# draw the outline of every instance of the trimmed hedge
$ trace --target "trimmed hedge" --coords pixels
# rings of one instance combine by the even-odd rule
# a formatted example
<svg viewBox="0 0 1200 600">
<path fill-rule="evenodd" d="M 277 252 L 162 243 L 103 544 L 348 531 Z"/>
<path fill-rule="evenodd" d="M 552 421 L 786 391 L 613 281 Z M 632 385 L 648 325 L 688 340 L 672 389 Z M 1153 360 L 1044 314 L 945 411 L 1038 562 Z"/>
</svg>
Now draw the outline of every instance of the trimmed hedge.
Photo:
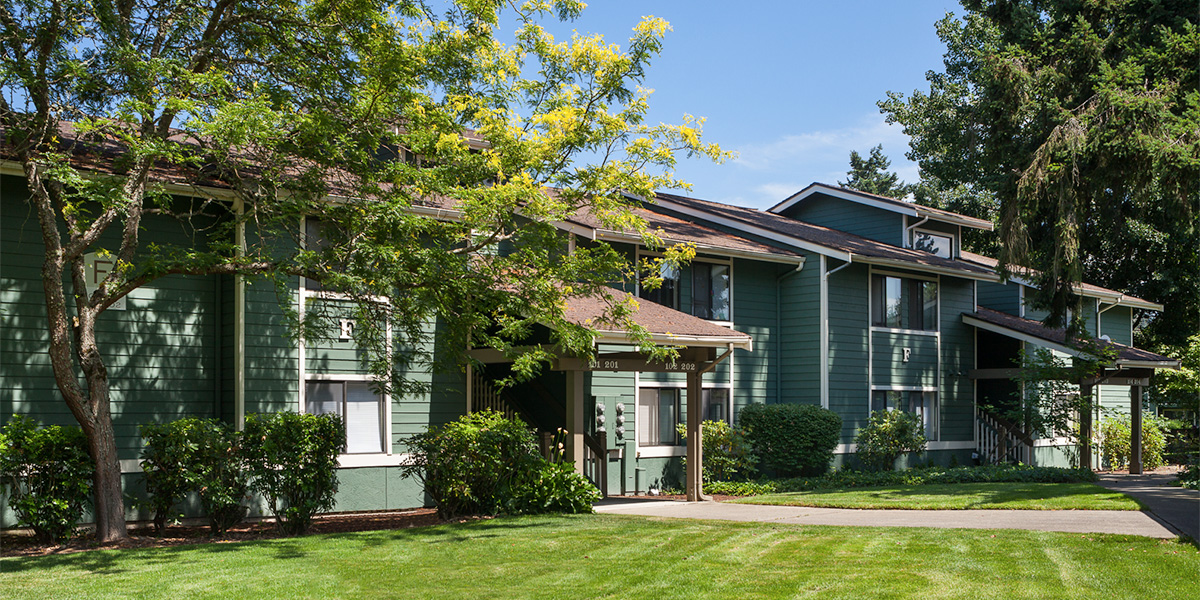
<svg viewBox="0 0 1200 600">
<path fill-rule="evenodd" d="M 795 478 L 775 482 L 779 492 L 807 491 L 811 490 L 912 485 L 1004 482 L 1025 483 L 1062 483 L 1093 482 L 1097 480 L 1097 475 L 1089 469 L 1077 469 L 1000 464 L 971 467 L 934 467 L 914 468 L 902 471 L 888 471 L 870 472 L 847 470 L 838 471 L 818 478 Z"/>
<path fill-rule="evenodd" d="M 790 477 L 806 475 L 815 476 L 826 472 L 833 458 L 833 452 L 840 439 L 842 420 L 835 412 L 813 405 L 791 404 L 750 404 L 739 412 L 739 424 L 759 461 L 760 467 L 771 470 L 780 477 Z"/>
</svg>

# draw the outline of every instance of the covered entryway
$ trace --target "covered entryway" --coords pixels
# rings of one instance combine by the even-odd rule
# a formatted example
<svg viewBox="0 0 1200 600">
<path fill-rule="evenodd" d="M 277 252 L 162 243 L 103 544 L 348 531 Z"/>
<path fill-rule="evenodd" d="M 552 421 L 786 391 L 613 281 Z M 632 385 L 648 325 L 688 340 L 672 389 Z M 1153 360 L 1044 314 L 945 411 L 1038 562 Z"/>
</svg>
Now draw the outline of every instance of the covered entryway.
<svg viewBox="0 0 1200 600">
<path fill-rule="evenodd" d="M 1131 427 L 1131 449 L 1130 474 L 1142 474 L 1142 395 L 1156 369 L 1179 369 L 1180 361 L 1164 356 L 1105 340 L 1089 339 L 1068 343 L 1065 330 L 1049 328 L 1039 322 L 978 306 L 975 313 L 963 313 L 963 322 L 979 329 L 978 368 L 971 370 L 968 377 L 976 382 L 981 393 L 990 389 L 1006 389 L 1007 382 L 1020 376 L 1020 369 L 1015 365 L 1016 354 L 1008 355 L 1004 351 L 1016 347 L 1004 341 L 1025 342 L 1059 352 L 1075 358 L 1095 359 L 1107 354 L 1114 357 L 1094 376 L 1069 382 L 1078 386 L 1081 397 L 1092 398 L 1098 385 L 1129 387 Z M 982 454 L 1004 458 L 1031 456 L 1032 442 L 1028 434 L 997 416 L 977 410 L 977 439 Z M 1079 415 L 1080 468 L 1094 469 L 1092 440 L 1094 411 L 1086 411 Z M 982 340 L 997 339 L 1003 343 L 985 345 Z M 1013 366 L 1001 367 L 1000 362 L 1006 362 Z"/>
<path fill-rule="evenodd" d="M 549 374 L 538 379 L 551 384 L 537 383 L 531 388 L 546 396 L 545 401 L 528 403 L 523 412 L 562 409 L 561 422 L 565 423 L 565 458 L 573 462 L 577 471 L 586 474 L 607 494 L 607 448 L 587 434 L 587 419 L 597 417 L 586 410 L 588 391 L 585 387 L 585 375 L 590 372 L 641 372 L 680 373 L 686 376 L 686 494 L 689 501 L 702 501 L 701 401 L 703 377 L 738 349 L 752 350 L 752 340 L 750 336 L 645 300 L 634 299 L 627 293 L 611 289 L 609 297 L 575 297 L 568 302 L 566 317 L 571 322 L 591 328 L 597 332 L 596 345 L 603 350 L 592 357 L 567 356 L 554 346 L 540 346 L 556 357 L 552 362 Z M 638 347 L 631 333 L 604 320 L 611 302 L 625 302 L 633 299 L 638 305 L 631 317 L 632 322 L 644 330 L 642 337 L 656 344 L 676 348 L 679 356 L 672 362 L 651 361 Z M 503 365 L 512 361 L 504 353 L 491 349 L 469 350 L 471 357 L 485 365 Z M 489 406 L 488 392 L 476 384 L 468 386 L 468 410 L 479 410 Z M 548 400 L 563 394 L 562 405 Z M 477 381 L 474 373 L 468 373 L 468 382 Z M 558 392 L 551 388 L 561 386 Z"/>
</svg>

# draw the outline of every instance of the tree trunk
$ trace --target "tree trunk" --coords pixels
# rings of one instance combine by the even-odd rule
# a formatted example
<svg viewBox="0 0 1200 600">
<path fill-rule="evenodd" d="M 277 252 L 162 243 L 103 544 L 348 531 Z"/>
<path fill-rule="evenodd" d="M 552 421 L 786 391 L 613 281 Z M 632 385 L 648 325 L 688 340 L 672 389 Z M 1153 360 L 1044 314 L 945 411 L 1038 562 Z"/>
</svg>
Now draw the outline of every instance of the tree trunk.
<svg viewBox="0 0 1200 600">
<path fill-rule="evenodd" d="M 94 486 L 94 512 L 97 540 L 103 544 L 118 542 L 127 539 L 127 535 L 120 464 L 116 452 L 115 437 L 111 419 L 107 417 L 97 419 L 92 433 L 88 436 L 89 450 L 95 463 Z"/>
</svg>

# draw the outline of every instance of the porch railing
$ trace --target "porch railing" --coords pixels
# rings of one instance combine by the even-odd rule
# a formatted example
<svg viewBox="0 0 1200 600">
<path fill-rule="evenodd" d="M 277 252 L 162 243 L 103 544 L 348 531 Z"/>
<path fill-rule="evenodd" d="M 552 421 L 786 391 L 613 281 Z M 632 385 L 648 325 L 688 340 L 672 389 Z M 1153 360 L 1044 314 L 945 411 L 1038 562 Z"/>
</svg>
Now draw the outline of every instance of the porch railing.
<svg viewBox="0 0 1200 600">
<path fill-rule="evenodd" d="M 604 497 L 608 496 L 607 482 L 608 450 L 606 446 L 606 434 L 599 432 L 594 436 L 585 432 L 584 437 L 584 474 L 601 492 Z"/>
<path fill-rule="evenodd" d="M 490 409 L 504 414 L 506 418 L 520 417 L 527 422 L 529 422 L 523 412 L 515 406 L 501 393 L 494 388 L 486 377 L 477 369 L 473 374 L 471 411 L 477 412 Z"/>
<path fill-rule="evenodd" d="M 1010 462 L 1017 462 L 1025 464 L 1033 464 L 1033 440 L 1025 433 L 1013 424 L 1002 418 L 987 411 L 976 407 L 976 438 L 978 442 L 977 450 L 983 462 L 995 464 Z"/>
</svg>

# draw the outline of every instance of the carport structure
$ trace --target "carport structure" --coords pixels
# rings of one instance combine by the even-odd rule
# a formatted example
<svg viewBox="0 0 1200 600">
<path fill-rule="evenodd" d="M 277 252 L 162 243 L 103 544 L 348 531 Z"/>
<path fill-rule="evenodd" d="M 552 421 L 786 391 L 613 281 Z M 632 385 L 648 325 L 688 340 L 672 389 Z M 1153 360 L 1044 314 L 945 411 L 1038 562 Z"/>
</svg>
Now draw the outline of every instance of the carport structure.
<svg viewBox="0 0 1200 600">
<path fill-rule="evenodd" d="M 595 345 L 611 350 L 597 353 L 594 357 L 567 356 L 554 347 L 545 348 L 556 356 L 550 368 L 566 375 L 566 428 L 565 457 L 573 462 L 577 471 L 585 472 L 585 372 L 640 372 L 681 373 L 686 376 L 686 464 L 685 481 L 687 500 L 695 501 L 703 500 L 702 487 L 701 401 L 703 377 L 738 349 L 752 351 L 752 338 L 748 335 L 646 300 L 640 300 L 625 292 L 610 289 L 607 296 L 580 296 L 569 299 L 565 315 L 568 321 L 596 331 Z M 672 362 L 650 361 L 628 331 L 606 318 L 612 302 L 636 302 L 630 320 L 648 333 L 648 339 L 655 344 L 675 348 L 679 356 Z M 469 351 L 473 359 L 485 364 L 512 362 L 505 354 L 493 349 L 474 349 Z M 468 406 L 475 406 L 475 390 L 468 386 Z"/>
<path fill-rule="evenodd" d="M 1131 474 L 1142 474 L 1142 398 L 1144 389 L 1157 369 L 1179 369 L 1180 361 L 1151 352 L 1102 339 L 1068 340 L 1065 329 L 1047 327 L 1039 322 L 984 308 L 978 307 L 976 312 L 962 314 L 963 322 L 980 329 L 1062 353 L 1074 358 L 1093 360 L 1105 357 L 1111 357 L 1094 376 L 1069 382 L 1079 386 L 1080 396 L 1092 399 L 1096 385 L 1125 386 L 1130 388 L 1131 453 L 1129 469 Z M 1080 437 L 1080 468 L 1094 468 L 1092 457 L 1093 411 L 1083 411 L 1079 416 Z M 1011 379 L 1020 376 L 1020 368 L 999 368 L 975 369 L 968 374 L 972 380 Z"/>
</svg>

